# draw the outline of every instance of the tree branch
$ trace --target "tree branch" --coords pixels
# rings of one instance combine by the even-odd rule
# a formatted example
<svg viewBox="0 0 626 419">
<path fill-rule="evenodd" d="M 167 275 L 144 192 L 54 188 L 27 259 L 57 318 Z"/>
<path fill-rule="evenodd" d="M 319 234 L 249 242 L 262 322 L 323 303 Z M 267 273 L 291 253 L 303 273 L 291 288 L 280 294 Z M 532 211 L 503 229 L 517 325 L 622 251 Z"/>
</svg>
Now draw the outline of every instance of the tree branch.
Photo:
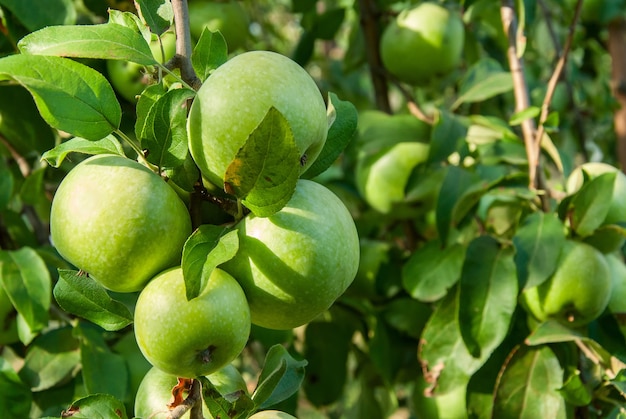
<svg viewBox="0 0 626 419">
<path fill-rule="evenodd" d="M 168 419 L 179 419 L 190 410 L 190 419 L 203 419 L 202 407 L 201 386 L 200 381 L 196 379 L 193 380 L 187 398 L 183 402 L 170 411 Z M 195 407 L 199 405 L 199 409 Z"/>
<path fill-rule="evenodd" d="M 201 83 L 194 70 L 191 62 L 192 46 L 191 37 L 189 27 L 189 22 L 188 5 L 187 0 L 172 0 L 172 4 L 174 16 L 176 39 L 176 54 L 168 64 L 173 67 L 179 68 L 181 72 L 181 78 L 196 90 L 200 87 Z"/>
<path fill-rule="evenodd" d="M 379 19 L 377 19 L 379 13 L 376 9 L 376 2 L 372 0 L 359 0 L 360 20 L 360 24 L 365 37 L 366 48 L 365 49 L 370 71 L 370 74 L 374 89 L 376 105 L 378 109 L 387 113 L 391 113 L 391 108 L 388 95 L 388 90 L 387 81 L 382 71 L 380 71 L 383 67 L 379 51 L 380 39 L 378 24 Z"/>
</svg>

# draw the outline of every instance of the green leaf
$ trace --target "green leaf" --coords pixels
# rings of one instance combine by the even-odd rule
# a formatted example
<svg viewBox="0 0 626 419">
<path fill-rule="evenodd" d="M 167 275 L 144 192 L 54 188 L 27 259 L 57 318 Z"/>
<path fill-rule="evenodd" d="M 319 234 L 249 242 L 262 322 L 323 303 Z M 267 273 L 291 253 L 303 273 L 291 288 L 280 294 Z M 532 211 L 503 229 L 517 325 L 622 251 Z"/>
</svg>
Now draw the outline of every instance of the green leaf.
<svg viewBox="0 0 626 419">
<path fill-rule="evenodd" d="M 112 352 L 107 345 L 100 330 L 94 328 L 88 325 L 76 327 L 75 334 L 80 338 L 80 349 L 82 369 L 82 376 L 86 391 L 90 394 L 102 393 L 110 395 L 118 399 L 123 400 L 126 396 L 129 378 L 128 371 L 124 358 L 120 355 Z"/>
<path fill-rule="evenodd" d="M 140 17 L 150 29 L 152 33 L 159 35 L 168 30 L 173 23 L 174 18 L 173 9 L 170 0 L 137 0 L 136 3 Z"/>
<path fill-rule="evenodd" d="M 555 213 L 546 213 L 539 211 L 528 216 L 513 238 L 513 243 L 516 250 L 515 259 L 519 281 L 526 289 L 539 285 L 549 278 L 556 269 L 559 254 L 566 238 L 566 234 L 564 226 Z"/>
<path fill-rule="evenodd" d="M 53 167 L 59 167 L 69 153 L 76 152 L 90 155 L 101 154 L 116 154 L 121 156 L 125 155 L 123 147 L 113 135 L 109 135 L 100 140 L 92 141 L 78 137 L 74 137 L 43 153 L 41 159 L 46 161 Z"/>
<path fill-rule="evenodd" d="M 24 55 L 19 54 L 6 57 L 0 59 L 0 80 L 13 79 L 26 88 L 31 94 L 44 120 L 54 128 L 91 140 L 100 140 L 118 128 L 121 120 L 121 107 L 110 84 L 99 72 L 75 61 L 66 58 Z"/>
<path fill-rule="evenodd" d="M 467 250 L 460 281 L 459 292 L 459 320 L 461 335 L 470 353 L 476 358 L 486 355 L 490 355 L 497 348 L 507 335 L 513 314 L 517 305 L 518 284 L 513 257 L 512 248 L 501 248 L 498 242 L 490 236 L 479 236 L 470 242 Z"/>
<path fill-rule="evenodd" d="M 9 363 L 4 357 L 0 357 L 0 417 L 7 418 L 28 418 L 31 409 L 33 394 L 28 386 L 22 382 L 18 375 Z"/>
<path fill-rule="evenodd" d="M 71 25 L 75 23 L 77 15 L 73 0 L 0 0 L 0 5 L 4 6 L 14 14 L 29 31 L 34 31 L 47 26 L 60 25 Z"/>
<path fill-rule="evenodd" d="M 85 276 L 79 275 L 78 271 L 59 269 L 59 279 L 53 290 L 54 296 L 60 307 L 65 311 L 88 320 L 108 331 L 120 330 L 132 323 L 132 314 L 124 304 L 111 298 L 104 288 L 95 281 Z"/>
<path fill-rule="evenodd" d="M 584 183 L 581 189 L 576 193 L 571 202 L 572 209 L 571 220 L 572 226 L 578 235 L 585 237 L 591 235 L 604 221 L 607 215 L 611 205 L 616 176 L 617 172 L 608 172 L 600 175 Z"/>
<path fill-rule="evenodd" d="M 74 402 L 66 411 L 72 419 L 128 419 L 124 405 L 121 401 L 117 399 L 113 396 L 108 394 L 91 394 Z"/>
<path fill-rule="evenodd" d="M 586 384 L 581 376 L 581 371 L 576 368 L 571 367 L 566 376 L 565 382 L 559 391 L 568 404 L 575 406 L 586 406 L 592 403 L 593 397 L 592 391 Z"/>
<path fill-rule="evenodd" d="M 15 181 L 12 172 L 6 165 L 5 161 L 0 161 L 0 211 L 3 211 L 8 205 L 10 201 L 13 194 Z"/>
<path fill-rule="evenodd" d="M 23 54 L 66 57 L 76 57 L 102 59 L 111 59 L 129 61 L 144 65 L 154 65 L 158 64 L 151 51 L 149 45 L 141 34 L 127 27 L 114 23 L 93 25 L 59 26 L 46 27 L 30 34 L 21 39 L 17 45 Z"/>
<path fill-rule="evenodd" d="M 35 332 L 40 330 L 48 324 L 48 311 L 50 307 L 51 283 L 50 275 L 45 263 L 35 250 L 27 246 L 14 251 L 0 251 L 0 283 L 4 288 L 12 304 L 23 318 L 31 331 Z"/>
<path fill-rule="evenodd" d="M 488 353 L 481 353 L 481 359 L 473 357 L 469 352 L 462 338 L 459 324 L 458 311 L 459 304 L 457 290 L 452 290 L 438 303 L 437 307 L 425 326 L 421 336 L 421 343 L 418 356 L 424 372 L 431 386 L 436 387 L 436 394 L 446 394 L 456 389 L 461 385 L 465 386 L 470 377 L 488 360 Z"/>
<path fill-rule="evenodd" d="M 117 24 L 128 28 L 135 32 L 140 34 L 149 45 L 152 39 L 152 34 L 149 27 L 144 24 L 139 16 L 131 12 L 125 12 L 113 9 L 108 9 L 109 19 L 109 24 Z"/>
<path fill-rule="evenodd" d="M 257 387 L 252 395 L 252 399 L 260 409 L 274 405 L 288 398 L 297 392 L 304 378 L 305 372 L 306 360 L 298 360 L 292 357 L 282 345 L 276 344 L 269 349 L 266 356 L 263 369 L 259 378 Z"/>
<path fill-rule="evenodd" d="M 525 120 L 535 118 L 541 113 L 541 107 L 531 106 L 523 110 L 516 112 L 510 118 L 508 123 L 512 126 L 521 125 Z"/>
<path fill-rule="evenodd" d="M 218 31 L 212 31 L 205 27 L 193 50 L 191 58 L 193 68 L 200 79 L 203 83 L 209 77 L 212 72 L 227 61 L 228 57 L 228 50 L 226 42 L 222 34 Z"/>
<path fill-rule="evenodd" d="M 460 83 L 460 92 L 458 97 L 452 105 L 450 109 L 454 110 L 464 103 L 480 102 L 503 93 L 510 92 L 513 88 L 513 79 L 511 73 L 503 71 L 499 63 L 490 57 L 479 61 L 472 66 L 466 73 Z"/>
<path fill-rule="evenodd" d="M 159 99 L 165 95 L 168 91 L 162 83 L 148 85 L 140 95 L 135 108 L 136 116 L 134 131 L 137 138 L 141 138 L 143 131 L 147 129 L 148 122 L 148 118 L 151 109 Z"/>
<path fill-rule="evenodd" d="M 543 418 L 566 419 L 565 401 L 558 391 L 563 386 L 563 371 L 558 359 L 549 346 L 531 347 L 521 346 L 516 349 L 509 361 L 505 364 L 505 368 L 496 385 L 492 418 Z"/>
<path fill-rule="evenodd" d="M 207 407 L 213 418 L 246 418 L 254 411 L 256 407 L 250 396 L 243 391 L 238 391 L 224 395 L 207 377 L 198 377 L 202 385 L 202 395 L 203 401 Z"/>
<path fill-rule="evenodd" d="M 19 370 L 19 375 L 22 380 L 30 386 L 31 391 L 38 392 L 55 386 L 71 374 L 78 367 L 80 362 L 79 343 L 72 335 L 72 329 L 68 327 L 64 328 L 54 329 L 36 338 L 28 348 L 23 367 Z"/>
<path fill-rule="evenodd" d="M 425 302 L 434 302 L 444 297 L 448 291 L 460 279 L 465 253 L 465 246 L 455 243 L 447 247 L 442 247 L 438 241 L 431 241 L 413 252 L 402 268 L 402 282 L 405 289 L 413 298 Z"/>
<path fill-rule="evenodd" d="M 344 21 L 345 15 L 345 8 L 333 8 L 328 10 L 327 10 L 320 14 L 316 14 L 310 32 L 316 39 L 329 40 L 333 40 L 337 32 Z"/>
<path fill-rule="evenodd" d="M 147 160 L 160 168 L 167 167 L 177 167 L 182 165 L 188 153 L 186 124 L 187 120 L 187 100 L 193 97 L 195 92 L 188 89 L 172 89 L 157 99 L 148 112 L 139 138 L 143 149 L 148 151 Z"/>
<path fill-rule="evenodd" d="M 464 140 L 467 134 L 468 130 L 467 122 L 457 115 L 442 110 L 438 115 L 431 131 L 430 146 L 428 162 L 432 163 L 437 162 L 446 161 L 451 154 L 457 150 Z"/>
<path fill-rule="evenodd" d="M 239 247 L 239 240 L 237 231 L 228 227 L 206 224 L 197 228 L 187 240 L 183 248 L 181 265 L 185 282 L 187 300 L 190 300 L 198 296 L 205 287 L 214 269 L 221 264 L 233 258 L 237 252 Z"/>
<path fill-rule="evenodd" d="M 348 101 L 342 101 L 333 93 L 329 93 L 328 106 L 328 112 L 331 123 L 325 144 L 318 157 L 302 176 L 304 178 L 311 179 L 322 173 L 332 165 L 354 137 L 357 128 L 358 116 L 358 112 L 352 103 Z"/>
<path fill-rule="evenodd" d="M 291 129 L 287 120 L 276 108 L 271 107 L 258 127 L 253 131 L 226 170 L 224 182 L 224 187 L 227 192 L 243 200 L 244 205 L 258 217 L 267 217 L 277 212 L 284 207 L 293 194 L 300 174 L 300 158 Z"/>
</svg>

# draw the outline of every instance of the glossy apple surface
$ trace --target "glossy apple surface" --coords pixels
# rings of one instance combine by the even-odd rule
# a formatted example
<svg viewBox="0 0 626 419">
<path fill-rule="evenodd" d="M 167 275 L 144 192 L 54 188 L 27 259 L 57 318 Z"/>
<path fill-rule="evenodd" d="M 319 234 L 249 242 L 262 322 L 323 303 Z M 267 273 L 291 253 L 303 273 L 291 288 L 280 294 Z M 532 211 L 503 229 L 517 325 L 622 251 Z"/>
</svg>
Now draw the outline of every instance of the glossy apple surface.
<svg viewBox="0 0 626 419">
<path fill-rule="evenodd" d="M 465 36 L 463 22 L 458 14 L 434 2 L 421 2 L 412 8 L 403 10 L 385 29 L 381 38 L 380 48 L 381 58 L 386 69 L 402 81 L 412 84 L 423 84 L 428 82 L 430 78 L 445 74 L 458 66 L 461 60 Z"/>
<path fill-rule="evenodd" d="M 184 281 L 181 267 L 177 267 L 163 272 L 148 283 L 139 296 L 135 309 L 134 324 L 136 337 L 139 348 L 150 363 L 163 371 L 180 377 L 193 378 L 213 373 L 228 364 L 238 356 L 243 349 L 248 339 L 250 331 L 250 311 L 243 291 L 235 279 L 225 272 L 219 269 L 214 270 L 209 279 L 207 285 L 197 298 L 187 301 Z"/>
<path fill-rule="evenodd" d="M 203 176 L 218 187 L 222 187 L 225 171 L 252 131 L 257 127 L 272 106 L 282 113 L 290 124 L 298 150 L 302 156 L 306 155 L 306 162 L 301 171 L 306 170 L 316 159 L 324 145 L 328 130 L 326 108 L 320 91 L 311 76 L 300 66 L 289 58 L 274 52 L 262 51 L 252 51 L 238 55 L 219 67 L 203 84 L 192 104 L 188 121 L 189 149 Z"/>
<path fill-rule="evenodd" d="M 601 315 L 608 305 L 611 295 L 612 280 L 609 266 L 604 255 L 593 247 L 585 243 L 568 240 L 563 247 L 558 261 L 557 268 L 551 277 L 539 285 L 525 290 L 522 294 L 522 303 L 526 310 L 538 320 L 542 322 L 552 318 L 568 326 L 575 328 L 586 325 Z"/>
<path fill-rule="evenodd" d="M 305 324 L 330 307 L 354 280 L 359 264 L 359 239 L 353 219 L 341 200 L 323 185 L 307 180 L 299 180 L 294 195 L 282 210 L 267 218 L 248 216 L 238 223 L 240 245 L 237 255 L 222 267 L 239 281 L 247 296 L 250 306 L 252 323 L 270 329 L 289 329 Z"/>
<path fill-rule="evenodd" d="M 58 251 L 66 260 L 87 273 L 106 288 L 118 292 L 129 292 L 138 291 L 156 274 L 179 263 L 183 246 L 191 231 L 191 224 L 188 210 L 173 189 L 159 176 L 136 161 L 118 155 L 96 155 L 85 160 L 72 169 L 61 183 L 53 199 L 50 218 L 51 240 Z"/>
</svg>

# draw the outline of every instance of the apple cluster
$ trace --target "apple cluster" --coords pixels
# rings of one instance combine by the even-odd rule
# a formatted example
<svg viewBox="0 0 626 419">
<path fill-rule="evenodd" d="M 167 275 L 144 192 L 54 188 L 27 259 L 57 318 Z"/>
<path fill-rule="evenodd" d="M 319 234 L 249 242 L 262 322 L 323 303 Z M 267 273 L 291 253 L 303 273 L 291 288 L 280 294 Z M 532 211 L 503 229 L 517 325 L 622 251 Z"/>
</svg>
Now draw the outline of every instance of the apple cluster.
<svg viewBox="0 0 626 419">
<path fill-rule="evenodd" d="M 197 296 L 189 299 L 181 261 L 185 246 L 193 232 L 189 208 L 163 177 L 142 163 L 120 155 L 102 154 L 87 158 L 73 168 L 60 184 L 53 200 L 51 214 L 51 240 L 60 254 L 85 274 L 86 280 L 94 280 L 108 290 L 121 293 L 138 292 L 134 315 L 134 327 L 137 343 L 147 360 L 162 373 L 177 377 L 193 378 L 214 373 L 229 365 L 245 348 L 252 324 L 274 329 L 290 329 L 306 324 L 329 308 L 354 280 L 359 262 L 359 239 L 352 216 L 341 200 L 325 186 L 312 180 L 298 179 L 292 194 L 282 209 L 269 216 L 244 213 L 225 227 L 237 234 L 239 246 L 233 258 L 213 269 L 202 281 L 203 286 Z M 315 82 L 305 70 L 287 57 L 272 52 L 254 51 L 237 55 L 215 70 L 198 91 L 189 112 L 187 127 L 190 152 L 208 189 L 223 188 L 226 169 L 271 107 L 279 111 L 289 124 L 300 158 L 292 168 L 302 174 L 313 164 L 325 144 L 329 126 L 325 102 Z"/>
</svg>

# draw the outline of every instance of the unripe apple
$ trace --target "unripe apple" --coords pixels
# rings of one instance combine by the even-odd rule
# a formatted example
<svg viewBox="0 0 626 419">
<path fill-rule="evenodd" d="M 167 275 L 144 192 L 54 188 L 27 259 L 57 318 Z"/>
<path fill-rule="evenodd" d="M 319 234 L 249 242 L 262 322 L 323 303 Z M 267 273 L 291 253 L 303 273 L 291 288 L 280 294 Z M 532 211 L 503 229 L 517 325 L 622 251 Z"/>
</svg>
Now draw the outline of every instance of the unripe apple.
<svg viewBox="0 0 626 419">
<path fill-rule="evenodd" d="M 464 44 L 464 26 L 460 16 L 454 12 L 434 2 L 421 2 L 412 8 L 403 10 L 385 29 L 381 38 L 380 51 L 383 64 L 388 71 L 402 81 L 412 84 L 424 84 L 434 77 L 445 74 L 457 67 L 460 63 Z"/>
<path fill-rule="evenodd" d="M 187 301 L 185 284 L 181 267 L 167 270 L 156 276 L 141 292 L 136 304 L 134 318 L 135 333 L 138 345 L 145 357 L 151 364 L 165 372 L 180 377 L 192 378 L 210 374 L 222 368 L 236 358 L 246 345 L 250 331 L 250 311 L 243 291 L 235 279 L 223 270 L 216 269 L 211 273 L 206 286 L 196 298 Z"/>
<path fill-rule="evenodd" d="M 183 246 L 191 231 L 191 221 L 186 207 L 171 187 L 158 175 L 136 161 L 117 155 L 96 155 L 85 160 L 72 169 L 60 184 L 52 203 L 50 219 L 51 240 L 61 256 L 78 268 L 84 271 L 105 287 L 115 292 L 131 292 L 140 290 L 150 279 L 163 270 L 176 265 L 180 262 Z"/>
<path fill-rule="evenodd" d="M 224 36 L 229 50 L 231 52 L 244 47 L 249 35 L 249 28 L 250 22 L 247 14 L 241 3 L 236 1 L 191 0 L 189 3 L 189 21 L 191 34 L 195 39 L 199 38 L 205 28 L 214 31 L 218 31 Z"/>
<path fill-rule="evenodd" d="M 305 157 L 302 171 L 306 170 L 316 159 L 324 145 L 328 131 L 328 124 L 325 104 L 319 89 L 309 74 L 300 66 L 289 58 L 274 52 L 262 51 L 251 51 L 236 56 L 216 69 L 198 91 L 190 110 L 188 121 L 189 149 L 203 176 L 218 187 L 222 187 L 226 170 L 251 133 L 261 122 L 271 107 L 276 108 L 289 122 L 300 155 Z"/>
<path fill-rule="evenodd" d="M 237 224 L 240 245 L 237 255 L 221 267 L 239 281 L 247 296 L 250 306 L 252 323 L 270 329 L 289 329 L 305 324 L 330 307 L 352 282 L 355 277 L 359 263 L 359 239 L 353 219 L 341 200 L 328 189 L 318 182 L 300 179 L 293 196 L 283 209 L 271 216 L 264 218 L 249 215 Z"/>
<path fill-rule="evenodd" d="M 249 419 L 296 419 L 295 417 L 285 412 L 277 410 L 264 410 L 256 413 L 249 417 Z"/>
</svg>

